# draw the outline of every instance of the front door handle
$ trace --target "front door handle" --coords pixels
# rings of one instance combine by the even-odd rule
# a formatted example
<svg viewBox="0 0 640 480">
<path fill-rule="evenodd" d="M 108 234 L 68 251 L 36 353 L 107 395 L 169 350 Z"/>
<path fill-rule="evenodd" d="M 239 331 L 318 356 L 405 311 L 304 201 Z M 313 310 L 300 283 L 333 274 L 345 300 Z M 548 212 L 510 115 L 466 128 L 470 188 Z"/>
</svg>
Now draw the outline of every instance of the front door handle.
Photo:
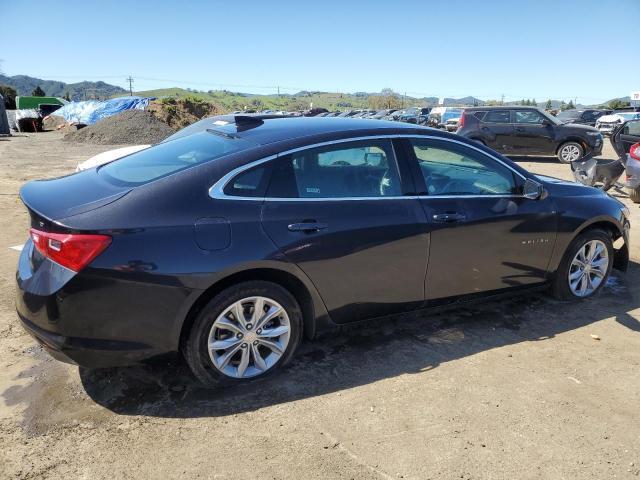
<svg viewBox="0 0 640 480">
<path fill-rule="evenodd" d="M 461 213 L 453 212 L 434 214 L 432 217 L 435 222 L 442 223 L 453 223 L 462 221 L 466 219 L 466 215 Z"/>
<path fill-rule="evenodd" d="M 301 231 L 306 233 L 310 233 L 326 229 L 328 228 L 328 224 L 324 223 L 314 222 L 302 222 L 298 223 L 288 224 L 288 230 L 293 232 L 297 231 Z"/>
</svg>

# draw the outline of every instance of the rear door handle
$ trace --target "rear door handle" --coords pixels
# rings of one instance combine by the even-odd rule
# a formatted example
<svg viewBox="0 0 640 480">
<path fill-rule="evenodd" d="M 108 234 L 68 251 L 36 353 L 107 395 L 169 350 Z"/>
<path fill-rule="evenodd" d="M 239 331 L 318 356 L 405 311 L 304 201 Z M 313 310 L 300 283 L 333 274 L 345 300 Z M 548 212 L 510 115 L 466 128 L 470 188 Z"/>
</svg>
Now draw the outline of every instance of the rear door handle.
<svg viewBox="0 0 640 480">
<path fill-rule="evenodd" d="M 460 213 L 454 212 L 445 213 L 435 214 L 432 217 L 435 222 L 442 223 L 453 223 L 465 220 L 467 215 Z"/>
<path fill-rule="evenodd" d="M 298 223 L 288 224 L 288 230 L 293 232 L 296 231 L 301 231 L 306 233 L 310 233 L 326 229 L 328 228 L 328 224 L 324 223 L 314 222 L 302 222 Z"/>
</svg>

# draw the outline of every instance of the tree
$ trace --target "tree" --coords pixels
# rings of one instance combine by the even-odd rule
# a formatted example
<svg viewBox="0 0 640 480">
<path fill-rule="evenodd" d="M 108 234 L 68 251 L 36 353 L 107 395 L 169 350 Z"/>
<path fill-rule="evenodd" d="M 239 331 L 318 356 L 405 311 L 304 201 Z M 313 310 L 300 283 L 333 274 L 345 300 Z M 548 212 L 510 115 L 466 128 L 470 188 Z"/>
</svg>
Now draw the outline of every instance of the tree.
<svg viewBox="0 0 640 480">
<path fill-rule="evenodd" d="M 563 111 L 567 109 L 567 105 L 566 102 L 562 101 L 559 108 L 560 108 L 561 111 Z"/>
<path fill-rule="evenodd" d="M 42 97 L 46 96 L 46 93 L 42 90 L 40 86 L 37 86 L 32 92 L 32 96 Z"/>
<path fill-rule="evenodd" d="M 548 99 L 545 106 L 545 109 L 550 110 L 553 108 L 551 99 Z"/>
<path fill-rule="evenodd" d="M 0 93 L 4 99 L 5 109 L 12 110 L 16 109 L 16 105 L 15 100 L 17 93 L 15 89 L 9 86 L 4 85 L 0 85 Z"/>
<path fill-rule="evenodd" d="M 524 105 L 522 106 L 526 105 L 525 102 L 525 101 L 523 98 L 520 103 L 520 105 Z"/>
<path fill-rule="evenodd" d="M 622 99 L 613 99 L 615 100 L 611 100 L 608 104 L 609 109 L 617 109 L 621 108 L 628 107 L 630 106 L 630 102 L 626 102 L 621 100 Z"/>
<path fill-rule="evenodd" d="M 536 100 L 535 98 L 531 100 L 530 104 L 533 106 L 537 107 L 538 105 Z"/>
<path fill-rule="evenodd" d="M 389 88 L 385 88 L 377 95 L 371 95 L 368 100 L 370 108 L 377 110 L 397 108 L 401 108 L 402 103 L 399 95 Z"/>
<path fill-rule="evenodd" d="M 570 100 L 567 106 L 567 109 L 575 109 L 575 106 L 572 100 Z"/>
<path fill-rule="evenodd" d="M 68 91 L 64 93 L 63 99 L 70 102 L 71 100 L 71 98 L 69 93 Z"/>
</svg>

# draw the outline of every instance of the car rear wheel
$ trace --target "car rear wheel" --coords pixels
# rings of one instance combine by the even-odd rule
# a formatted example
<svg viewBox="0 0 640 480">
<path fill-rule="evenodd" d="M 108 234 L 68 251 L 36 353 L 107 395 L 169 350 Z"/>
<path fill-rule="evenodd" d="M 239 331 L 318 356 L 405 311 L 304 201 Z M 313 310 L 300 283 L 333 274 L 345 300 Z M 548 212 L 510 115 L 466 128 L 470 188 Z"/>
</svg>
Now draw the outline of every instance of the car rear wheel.
<svg viewBox="0 0 640 480">
<path fill-rule="evenodd" d="M 638 187 L 634 189 L 629 189 L 628 192 L 630 200 L 634 202 L 635 203 L 640 203 L 640 187 Z"/>
<path fill-rule="evenodd" d="M 566 163 L 568 164 L 583 157 L 584 153 L 584 149 L 579 143 L 575 142 L 567 142 L 562 144 L 557 153 L 557 157 L 562 163 Z"/>
<path fill-rule="evenodd" d="M 183 348 L 184 355 L 195 376 L 206 386 L 212 387 L 225 383 L 242 382 L 267 375 L 285 365 L 292 357 L 301 339 L 302 325 L 302 314 L 296 300 L 287 290 L 272 282 L 255 281 L 241 283 L 224 290 L 213 298 L 198 315 Z"/>
<path fill-rule="evenodd" d="M 614 254 L 612 240 L 608 233 L 599 229 L 592 229 L 581 234 L 571 242 L 555 275 L 553 282 L 553 295 L 560 300 L 576 300 L 596 295 L 605 285 L 612 268 Z"/>
</svg>

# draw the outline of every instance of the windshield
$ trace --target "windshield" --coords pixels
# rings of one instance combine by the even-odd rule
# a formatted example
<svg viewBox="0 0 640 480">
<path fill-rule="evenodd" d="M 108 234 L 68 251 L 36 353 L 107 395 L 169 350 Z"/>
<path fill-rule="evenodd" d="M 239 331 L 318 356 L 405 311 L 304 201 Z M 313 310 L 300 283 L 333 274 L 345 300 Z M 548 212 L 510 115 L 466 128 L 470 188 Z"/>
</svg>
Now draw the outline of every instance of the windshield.
<svg viewBox="0 0 640 480">
<path fill-rule="evenodd" d="M 168 142 L 164 142 L 144 150 L 122 158 L 99 168 L 98 173 L 114 183 L 127 186 L 134 186 L 141 185 L 191 167 L 200 164 L 255 146 L 252 142 L 240 138 L 229 137 L 206 130 Z"/>
<path fill-rule="evenodd" d="M 625 120 L 631 120 L 640 118 L 640 113 L 619 113 L 616 115 L 618 115 L 624 119 Z"/>
</svg>

